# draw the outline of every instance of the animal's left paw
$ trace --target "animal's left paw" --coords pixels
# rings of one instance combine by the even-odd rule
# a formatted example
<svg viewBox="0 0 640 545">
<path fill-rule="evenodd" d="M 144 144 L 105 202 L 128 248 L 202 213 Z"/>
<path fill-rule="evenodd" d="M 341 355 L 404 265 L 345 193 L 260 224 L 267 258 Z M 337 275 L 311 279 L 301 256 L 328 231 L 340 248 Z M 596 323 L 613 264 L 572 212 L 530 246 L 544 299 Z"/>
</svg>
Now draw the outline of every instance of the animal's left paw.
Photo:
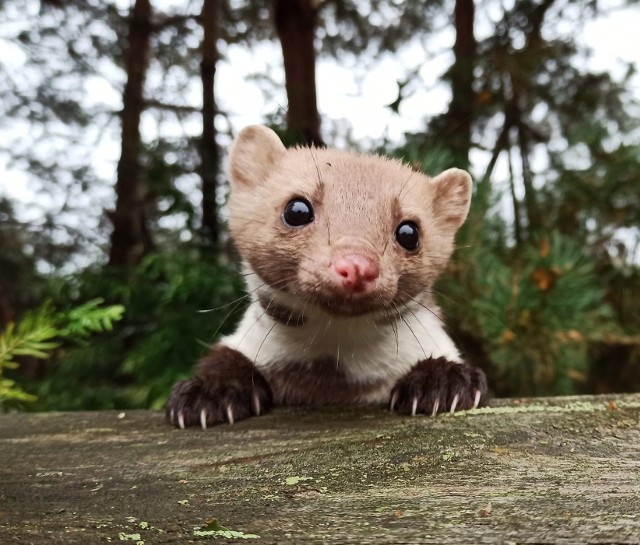
<svg viewBox="0 0 640 545">
<path fill-rule="evenodd" d="M 418 362 L 411 371 L 397 382 L 391 392 L 390 409 L 402 413 L 414 415 L 419 413 L 434 416 L 439 413 L 475 408 L 486 404 L 487 396 L 487 383 L 485 374 L 482 370 L 463 363 L 456 363 L 449 361 L 445 358 L 431 358 Z"/>
</svg>

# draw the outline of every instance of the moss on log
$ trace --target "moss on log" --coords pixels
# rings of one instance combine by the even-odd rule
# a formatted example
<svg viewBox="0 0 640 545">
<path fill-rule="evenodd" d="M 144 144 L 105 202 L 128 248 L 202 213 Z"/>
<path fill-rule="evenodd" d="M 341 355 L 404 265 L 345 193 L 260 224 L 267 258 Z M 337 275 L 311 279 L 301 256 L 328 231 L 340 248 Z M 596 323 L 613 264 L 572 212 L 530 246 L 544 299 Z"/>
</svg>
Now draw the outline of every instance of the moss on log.
<svg viewBox="0 0 640 545">
<path fill-rule="evenodd" d="M 613 396 L 500 401 L 490 408 L 434 418 L 397 416 L 382 409 L 277 410 L 266 416 L 206 430 L 178 430 L 167 427 L 161 414 L 153 412 L 13 414 L 0 416 L 0 543 L 42 544 L 141 543 L 334 543 L 640 543 L 640 394 Z"/>
</svg>

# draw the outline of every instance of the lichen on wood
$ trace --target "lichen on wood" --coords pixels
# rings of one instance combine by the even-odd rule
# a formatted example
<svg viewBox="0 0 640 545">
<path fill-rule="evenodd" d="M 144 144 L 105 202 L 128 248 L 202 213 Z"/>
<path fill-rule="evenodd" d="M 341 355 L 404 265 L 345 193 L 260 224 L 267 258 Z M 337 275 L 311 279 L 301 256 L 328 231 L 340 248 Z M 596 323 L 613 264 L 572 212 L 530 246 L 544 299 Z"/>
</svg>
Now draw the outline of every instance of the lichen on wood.
<svg viewBox="0 0 640 545">
<path fill-rule="evenodd" d="M 0 543 L 119 543 L 126 536 L 139 536 L 133 543 L 249 542 L 264 543 L 443 543 L 515 543 L 640 542 L 640 394 L 614 396 L 496 401 L 491 408 L 431 418 L 398 416 L 381 408 L 281 409 L 262 417 L 209 429 L 176 430 L 166 425 L 161 414 L 153 412 L 10 414 L 0 416 Z"/>
</svg>

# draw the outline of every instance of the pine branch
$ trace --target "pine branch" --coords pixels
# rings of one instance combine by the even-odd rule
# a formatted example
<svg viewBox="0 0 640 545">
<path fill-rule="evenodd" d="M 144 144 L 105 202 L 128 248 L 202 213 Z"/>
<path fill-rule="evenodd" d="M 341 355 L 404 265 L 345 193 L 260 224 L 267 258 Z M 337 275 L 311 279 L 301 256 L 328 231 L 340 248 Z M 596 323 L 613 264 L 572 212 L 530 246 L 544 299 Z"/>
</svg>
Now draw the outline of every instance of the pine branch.
<svg viewBox="0 0 640 545">
<path fill-rule="evenodd" d="M 2 377 L 5 370 L 19 368 L 15 358 L 19 356 L 33 357 L 39 359 L 48 359 L 64 340 L 81 340 L 93 334 L 109 331 L 113 328 L 113 323 L 121 319 L 125 309 L 121 304 L 103 307 L 104 299 L 94 299 L 67 312 L 55 314 L 47 302 L 37 310 L 26 314 L 17 326 L 11 322 L 0 335 L 0 408 L 6 400 L 27 402 L 34 401 L 35 397 L 25 392 L 16 385 L 15 381 Z"/>
<path fill-rule="evenodd" d="M 104 299 L 94 299 L 79 307 L 73 309 L 65 315 L 60 316 L 61 321 L 66 320 L 68 325 L 58 331 L 58 336 L 67 339 L 80 340 L 94 333 L 99 333 L 112 330 L 113 323 L 121 319 L 125 309 L 120 305 L 114 305 L 106 307 L 100 307 L 104 303 Z"/>
</svg>

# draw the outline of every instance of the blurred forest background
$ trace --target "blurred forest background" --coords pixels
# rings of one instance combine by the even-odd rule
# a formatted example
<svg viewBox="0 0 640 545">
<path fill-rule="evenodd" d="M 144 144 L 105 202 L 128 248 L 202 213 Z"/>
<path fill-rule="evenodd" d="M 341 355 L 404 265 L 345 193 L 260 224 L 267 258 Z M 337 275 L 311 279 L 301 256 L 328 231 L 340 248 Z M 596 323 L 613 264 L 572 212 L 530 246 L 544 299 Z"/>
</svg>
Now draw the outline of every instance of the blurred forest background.
<svg viewBox="0 0 640 545">
<path fill-rule="evenodd" d="M 220 67 L 234 49 L 243 48 L 254 67 L 236 66 L 265 98 L 264 117 L 251 122 L 270 124 L 288 144 L 322 144 L 393 154 L 432 175 L 451 166 L 470 169 L 476 181 L 473 205 L 448 273 L 436 286 L 451 332 L 469 359 L 486 370 L 495 396 L 508 396 L 640 390 L 640 141 L 637 67 L 631 63 L 617 73 L 588 69 L 589 52 L 579 37 L 586 22 L 634 4 L 609 4 L 592 0 L 429 0 L 184 0 L 4 0 L 0 5 L 0 120 L 0 154 L 5 170 L 0 193 L 0 407 L 32 410 L 161 407 L 174 381 L 187 375 L 198 357 L 218 335 L 229 331 L 242 313 L 242 284 L 225 227 L 225 151 L 237 128 L 216 97 L 234 83 Z M 369 115 L 374 118 L 419 120 L 419 129 L 392 138 L 386 131 L 356 140 L 347 120 L 330 119 L 319 109 L 316 90 L 337 83 L 316 76 L 318 59 L 331 59 L 363 77 L 382 57 L 400 64 L 396 99 Z M 282 79 L 260 63 L 260 51 L 275 44 L 281 48 Z M 413 99 L 433 84 L 445 99 L 436 113 L 429 101 Z M 5 189 L 19 181 L 30 187 L 33 202 L 25 204 Z M 439 58 L 447 68 L 436 83 L 425 81 Z M 417 49 L 425 58 L 401 65 Z"/>
</svg>

